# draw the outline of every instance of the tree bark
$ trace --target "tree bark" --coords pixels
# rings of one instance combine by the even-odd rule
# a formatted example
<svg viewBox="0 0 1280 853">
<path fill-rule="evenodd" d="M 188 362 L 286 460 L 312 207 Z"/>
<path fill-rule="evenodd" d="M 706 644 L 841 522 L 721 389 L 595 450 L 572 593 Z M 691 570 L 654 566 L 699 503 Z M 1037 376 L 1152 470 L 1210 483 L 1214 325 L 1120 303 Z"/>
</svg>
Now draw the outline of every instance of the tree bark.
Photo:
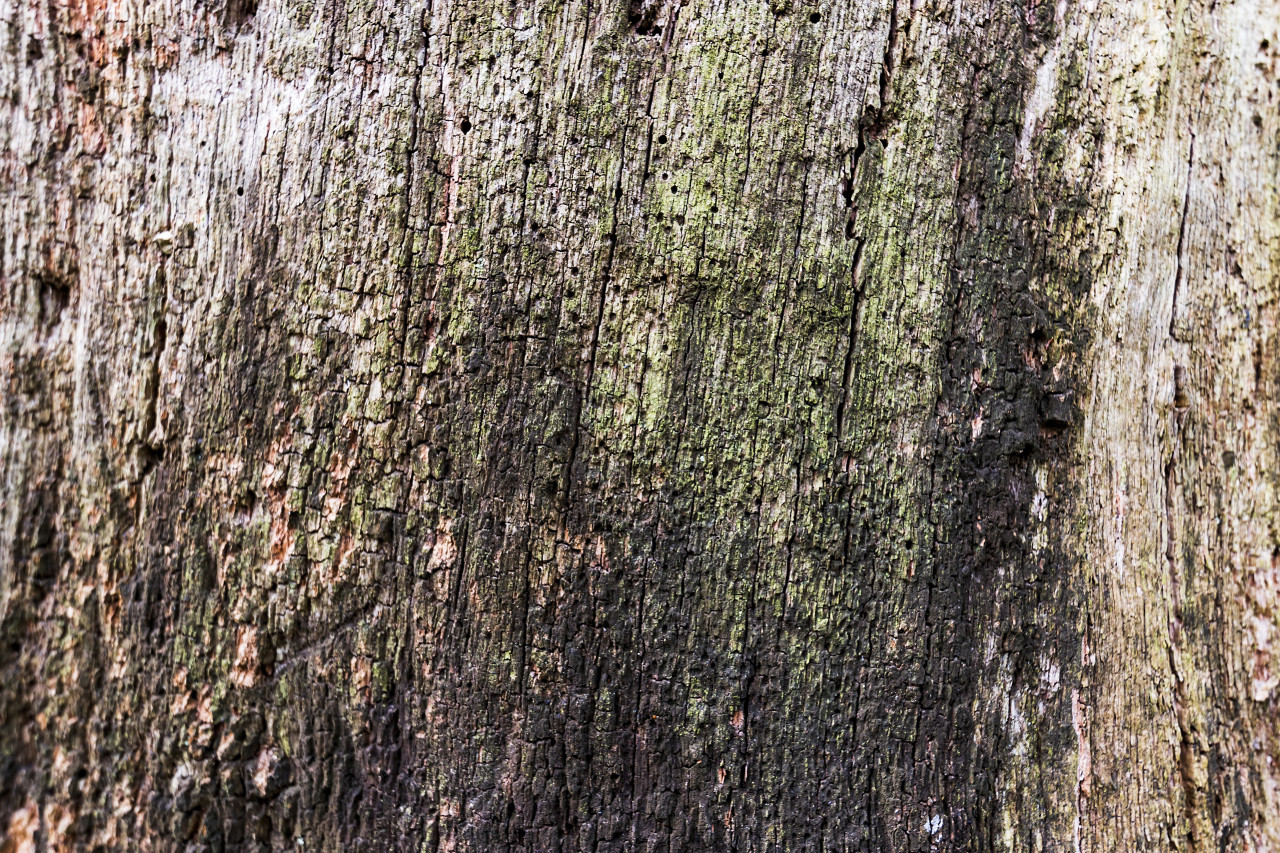
<svg viewBox="0 0 1280 853">
<path fill-rule="evenodd" d="M 543 0 L 211 0 L 1 0 L 0 129 L 0 850 L 829 851 L 1274 851 L 1280 846 L 1280 241 L 1280 5 L 1266 0 Z"/>
</svg>

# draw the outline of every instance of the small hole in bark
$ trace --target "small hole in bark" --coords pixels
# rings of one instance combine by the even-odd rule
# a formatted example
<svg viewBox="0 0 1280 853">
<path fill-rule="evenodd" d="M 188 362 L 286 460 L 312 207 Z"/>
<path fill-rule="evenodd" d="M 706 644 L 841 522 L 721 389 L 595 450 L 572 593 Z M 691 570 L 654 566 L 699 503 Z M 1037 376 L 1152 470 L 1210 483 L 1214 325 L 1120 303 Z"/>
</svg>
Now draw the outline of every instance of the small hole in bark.
<svg viewBox="0 0 1280 853">
<path fill-rule="evenodd" d="M 255 15 L 258 3 L 257 0 L 232 0 L 227 9 L 228 19 L 228 23 L 232 26 L 238 28 L 246 23 Z"/>
<path fill-rule="evenodd" d="M 710 206 L 710 212 L 714 214 L 718 212 L 718 206 L 714 204 Z"/>
<path fill-rule="evenodd" d="M 1255 113 L 1252 117 L 1252 121 L 1255 127 L 1261 128 L 1263 124 L 1263 120 L 1261 116 Z"/>
<path fill-rule="evenodd" d="M 663 173 L 662 174 L 662 178 L 664 181 L 668 179 L 669 179 L 669 173 L 665 172 Z"/>
<path fill-rule="evenodd" d="M 623 198 L 623 189 L 619 186 L 615 192 L 615 197 L 619 199 Z"/>
<path fill-rule="evenodd" d="M 593 187 L 589 186 L 585 188 L 585 195 L 589 196 L 593 195 L 594 191 Z"/>
<path fill-rule="evenodd" d="M 822 21 L 822 17 L 821 13 L 815 12 L 811 14 L 809 19 L 811 23 L 816 24 Z"/>
<path fill-rule="evenodd" d="M 671 191 L 674 195 L 675 194 L 679 192 L 679 190 L 678 186 L 672 184 Z"/>
<path fill-rule="evenodd" d="M 466 134 L 471 130 L 472 126 L 468 119 L 464 118 L 461 122 L 460 127 L 463 133 Z"/>
<path fill-rule="evenodd" d="M 71 285 L 69 281 L 60 278 L 50 277 L 41 277 L 41 301 L 40 312 L 42 322 L 49 326 L 55 325 L 61 322 L 62 314 L 69 305 Z"/>
<path fill-rule="evenodd" d="M 1176 365 L 1174 371 L 1174 404 L 1175 408 L 1184 410 L 1189 407 L 1189 396 L 1187 392 L 1188 378 L 1186 368 L 1181 365 Z"/>
<path fill-rule="evenodd" d="M 571 274 L 576 275 L 579 273 L 579 269 L 576 265 L 570 269 Z"/>
<path fill-rule="evenodd" d="M 665 134 L 660 134 L 657 140 L 659 144 L 666 144 L 668 140 Z"/>
<path fill-rule="evenodd" d="M 237 196 L 243 196 L 244 192 L 244 191 L 243 187 L 238 187 L 236 191 Z"/>
<path fill-rule="evenodd" d="M 1270 47 L 1270 43 L 1268 39 L 1263 39 L 1260 43 L 1259 48 L 1264 51 L 1268 50 Z"/>
</svg>

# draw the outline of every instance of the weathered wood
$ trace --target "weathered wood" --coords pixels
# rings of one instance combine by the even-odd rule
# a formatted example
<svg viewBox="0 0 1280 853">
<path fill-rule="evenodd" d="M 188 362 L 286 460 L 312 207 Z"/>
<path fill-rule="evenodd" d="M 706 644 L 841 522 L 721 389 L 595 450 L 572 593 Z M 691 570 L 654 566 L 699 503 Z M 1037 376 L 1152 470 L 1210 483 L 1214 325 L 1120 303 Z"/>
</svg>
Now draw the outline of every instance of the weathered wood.
<svg viewBox="0 0 1280 853">
<path fill-rule="evenodd" d="M 0 241 L 0 850 L 202 849 L 1067 851 L 1280 849 L 1280 651 L 1277 145 L 1280 6 L 1261 0 L 1116 0 L 588 1 L 29 3 L 2 0 Z"/>
</svg>

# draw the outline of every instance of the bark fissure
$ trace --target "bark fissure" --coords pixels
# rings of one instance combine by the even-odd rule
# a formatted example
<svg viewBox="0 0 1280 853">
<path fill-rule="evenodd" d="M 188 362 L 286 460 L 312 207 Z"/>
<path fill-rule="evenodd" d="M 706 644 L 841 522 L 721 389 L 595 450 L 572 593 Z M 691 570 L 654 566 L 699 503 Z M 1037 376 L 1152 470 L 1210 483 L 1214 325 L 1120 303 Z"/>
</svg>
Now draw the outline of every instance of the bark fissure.
<svg viewBox="0 0 1280 853">
<path fill-rule="evenodd" d="M 1191 195 L 1195 157 L 1195 134 L 1194 129 L 1191 134 L 1188 150 L 1185 188 L 1183 193 L 1176 244 L 1174 251 L 1176 263 L 1175 277 L 1171 301 L 1171 316 L 1169 330 L 1169 337 L 1176 341 L 1181 339 L 1177 331 L 1179 299 L 1182 290 L 1184 273 L 1184 245 L 1186 237 L 1186 227 Z"/>
</svg>

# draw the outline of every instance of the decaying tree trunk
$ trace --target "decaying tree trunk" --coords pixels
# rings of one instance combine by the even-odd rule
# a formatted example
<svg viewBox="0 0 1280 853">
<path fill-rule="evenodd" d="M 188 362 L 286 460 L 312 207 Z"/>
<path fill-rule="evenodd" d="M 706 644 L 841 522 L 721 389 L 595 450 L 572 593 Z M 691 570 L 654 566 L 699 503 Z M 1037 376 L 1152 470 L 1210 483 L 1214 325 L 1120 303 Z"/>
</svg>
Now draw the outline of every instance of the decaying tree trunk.
<svg viewBox="0 0 1280 853">
<path fill-rule="evenodd" d="M 1258 0 L 414 0 L 2 0 L 0 136 L 0 850 L 827 851 L 1280 851 L 1280 152 L 1280 4 Z"/>
</svg>

